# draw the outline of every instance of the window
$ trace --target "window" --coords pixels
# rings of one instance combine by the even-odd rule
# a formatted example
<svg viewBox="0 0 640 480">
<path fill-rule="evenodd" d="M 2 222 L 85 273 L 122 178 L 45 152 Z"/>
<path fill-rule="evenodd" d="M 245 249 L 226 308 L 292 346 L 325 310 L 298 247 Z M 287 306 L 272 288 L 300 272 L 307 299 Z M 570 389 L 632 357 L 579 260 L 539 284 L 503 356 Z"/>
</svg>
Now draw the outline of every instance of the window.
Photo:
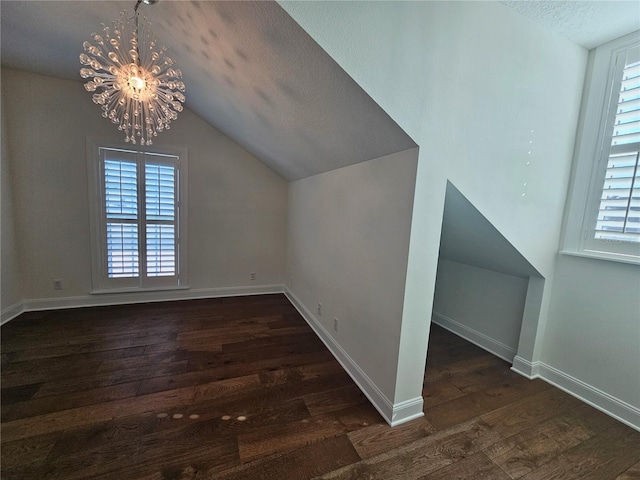
<svg viewBox="0 0 640 480">
<path fill-rule="evenodd" d="M 574 253 L 640 264 L 640 38 L 637 32 L 597 48 L 591 52 L 579 135 L 576 145 L 575 162 L 576 166 L 569 206 L 564 246 L 564 253 Z"/>
<path fill-rule="evenodd" d="M 91 198 L 95 199 L 91 209 L 93 269 L 92 273 L 93 291 L 102 291 L 177 288 L 186 286 L 186 151 L 135 150 L 130 147 L 120 147 L 89 140 L 89 170 L 91 177 Z"/>
<path fill-rule="evenodd" d="M 600 193 L 593 202 L 589 232 L 589 236 L 585 239 L 585 249 L 594 251 L 611 250 L 607 244 L 611 244 L 623 253 L 633 253 L 633 248 L 640 243 L 640 172 L 637 168 L 640 148 L 640 44 L 616 53 L 612 62 L 611 88 L 608 103 L 609 108 L 604 119 L 604 139 L 600 154 L 599 182 L 595 186 Z"/>
</svg>

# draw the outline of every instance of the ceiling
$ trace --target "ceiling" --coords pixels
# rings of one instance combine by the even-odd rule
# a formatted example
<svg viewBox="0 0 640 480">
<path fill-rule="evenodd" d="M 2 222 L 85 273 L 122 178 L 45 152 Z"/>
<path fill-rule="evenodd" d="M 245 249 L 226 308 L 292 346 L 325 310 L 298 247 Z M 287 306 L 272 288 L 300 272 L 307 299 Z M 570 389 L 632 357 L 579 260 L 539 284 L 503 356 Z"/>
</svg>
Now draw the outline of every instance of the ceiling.
<svg viewBox="0 0 640 480">
<path fill-rule="evenodd" d="M 415 143 L 311 38 L 276 2 L 169 1 L 165 0 L 152 7 L 140 5 L 141 14 L 148 17 L 160 42 L 169 48 L 169 54 L 183 72 L 187 99 L 186 106 L 288 180 L 295 180 L 415 147 Z M 136 2 L 84 1 L 13 1 L 2 0 L 0 4 L 2 65 L 80 81 L 78 56 L 82 50 L 82 44 L 94 32 L 99 32 L 101 23 L 109 24 L 118 18 L 121 10 L 132 11 Z"/>
<path fill-rule="evenodd" d="M 533 276 L 542 276 L 495 227 L 469 202 L 453 184 L 448 181 L 446 191 L 440 245 L 440 257 L 448 260 L 510 275 L 526 278 Z"/>
<path fill-rule="evenodd" d="M 553 30 L 572 41 L 586 48 L 591 49 L 619 37 L 640 29 L 640 3 L 636 0 L 573 0 L 569 1 L 555 0 L 513 0 L 501 2 L 516 10 L 528 18 Z"/>
<path fill-rule="evenodd" d="M 140 5 L 142 15 L 148 16 L 161 43 L 165 44 L 184 75 L 188 108 L 207 121 L 288 180 L 295 180 L 414 147 L 415 143 L 315 42 L 278 4 L 272 1 L 180 1 L 164 0 L 154 7 Z M 0 4 L 2 65 L 80 81 L 78 56 L 83 42 L 104 23 L 117 19 L 121 10 L 133 11 L 134 1 L 19 1 L 2 0 Z M 527 1 L 502 2 L 538 22 L 544 24 L 587 48 L 638 27 L 638 4 L 634 1 Z"/>
<path fill-rule="evenodd" d="M 141 13 L 149 18 L 156 32 L 182 71 L 187 89 L 186 106 L 288 180 L 295 180 L 415 147 L 415 143 L 313 40 L 278 4 L 272 1 L 180 1 L 164 0 L 154 7 L 141 5 Z M 1 0 L 0 4 L 2 65 L 80 81 L 78 56 L 83 42 L 104 23 L 117 19 L 121 10 L 133 11 L 134 1 L 50 1 Z M 638 28 L 640 12 L 637 1 L 542 1 L 523 0 L 502 2 L 587 48 Z"/>
</svg>

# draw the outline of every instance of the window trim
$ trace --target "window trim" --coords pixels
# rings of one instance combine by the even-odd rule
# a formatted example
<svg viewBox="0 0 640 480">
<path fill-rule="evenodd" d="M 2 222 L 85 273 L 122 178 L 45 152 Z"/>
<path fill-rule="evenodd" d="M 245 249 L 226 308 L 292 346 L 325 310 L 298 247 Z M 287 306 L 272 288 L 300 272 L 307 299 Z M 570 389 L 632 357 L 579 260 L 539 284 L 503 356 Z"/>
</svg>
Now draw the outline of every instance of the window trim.
<svg viewBox="0 0 640 480">
<path fill-rule="evenodd" d="M 582 104 L 576 138 L 571 180 L 565 213 L 565 220 L 560 253 L 570 255 L 635 264 L 640 264 L 640 245 L 638 255 L 612 250 L 594 250 L 589 247 L 587 239 L 592 232 L 589 228 L 593 221 L 591 215 L 596 196 L 600 198 L 603 173 L 601 161 L 602 149 L 607 136 L 603 127 L 604 123 L 607 119 L 610 107 L 610 85 L 616 54 L 637 43 L 640 36 L 640 31 L 636 31 L 589 51 Z"/>
<path fill-rule="evenodd" d="M 189 288 L 188 275 L 188 196 L 187 192 L 188 166 L 188 149 L 184 147 L 171 147 L 145 146 L 126 144 L 89 136 L 86 139 L 86 149 L 89 195 L 90 245 L 91 255 L 91 294 L 117 293 L 170 290 L 180 290 Z M 168 284 L 162 280 L 158 281 L 154 279 L 145 284 L 142 283 L 142 274 L 133 282 L 121 282 L 119 278 L 107 279 L 106 272 L 103 235 L 104 231 L 104 212 L 102 212 L 102 175 L 100 148 L 134 151 L 138 154 L 148 153 L 174 156 L 178 157 L 178 173 L 177 186 L 178 209 L 177 226 L 178 240 L 176 266 L 178 271 L 177 283 Z"/>
</svg>

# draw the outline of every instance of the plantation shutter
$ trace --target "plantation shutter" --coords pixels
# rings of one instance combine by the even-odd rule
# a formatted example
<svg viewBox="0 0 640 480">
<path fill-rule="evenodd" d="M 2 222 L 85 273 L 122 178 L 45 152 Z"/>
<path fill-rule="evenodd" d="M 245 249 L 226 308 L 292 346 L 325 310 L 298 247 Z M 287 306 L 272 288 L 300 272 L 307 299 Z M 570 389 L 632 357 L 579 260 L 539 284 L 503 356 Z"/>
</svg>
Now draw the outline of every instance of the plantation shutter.
<svg viewBox="0 0 640 480">
<path fill-rule="evenodd" d="M 180 286 L 179 249 L 179 157 L 175 155 L 152 153 L 100 147 L 101 198 L 102 278 L 100 285 L 104 288 L 162 288 Z"/>
<path fill-rule="evenodd" d="M 134 152 L 101 149 L 103 160 L 104 200 L 106 260 L 106 273 L 108 278 L 135 278 L 139 276 L 139 256 L 138 189 L 137 160 Z"/>
<path fill-rule="evenodd" d="M 146 271 L 148 277 L 170 276 L 177 275 L 176 265 L 177 247 L 176 237 L 177 227 L 176 223 L 177 193 L 176 165 L 178 158 L 149 154 L 145 154 L 145 181 L 146 249 Z"/>
<path fill-rule="evenodd" d="M 603 154 L 606 166 L 595 224 L 592 236 L 586 243 L 587 248 L 598 250 L 598 243 L 620 244 L 624 253 L 637 254 L 640 246 L 640 170 L 639 166 L 640 148 L 640 44 L 617 54 L 611 93 L 611 100 L 608 115 L 609 120 L 604 143 Z"/>
</svg>

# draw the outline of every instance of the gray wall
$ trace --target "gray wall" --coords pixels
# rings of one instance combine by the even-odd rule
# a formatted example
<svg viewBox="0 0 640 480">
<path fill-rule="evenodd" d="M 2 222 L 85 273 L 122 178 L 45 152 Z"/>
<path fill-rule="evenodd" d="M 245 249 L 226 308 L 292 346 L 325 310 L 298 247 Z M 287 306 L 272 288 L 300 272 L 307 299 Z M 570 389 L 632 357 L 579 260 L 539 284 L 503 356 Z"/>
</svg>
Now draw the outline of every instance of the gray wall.
<svg viewBox="0 0 640 480">
<path fill-rule="evenodd" d="M 416 148 L 289 183 L 287 287 L 313 317 L 332 337 L 331 341 L 340 346 L 388 400 L 393 398 L 397 364 L 403 293 L 406 271 L 417 154 Z M 333 318 L 338 318 L 339 326 L 337 333 L 333 327 Z M 322 315 L 317 314 L 317 303 L 322 303 Z"/>
<path fill-rule="evenodd" d="M 15 227 L 12 178 L 10 154 L 8 143 L 8 129 L 5 112 L 5 104 L 6 98 L 4 81 L 2 87 L 2 96 L 1 115 L 2 138 L 0 163 L 1 195 L 1 241 L 1 273 L 0 279 L 1 287 L 0 312 L 12 309 L 21 303 L 22 297 L 22 279 L 20 274 L 18 245 L 15 236 Z"/>
<path fill-rule="evenodd" d="M 447 328 L 511 362 L 517 350 L 528 284 L 527 279 L 463 264 L 440 258 L 437 272 L 433 311 L 433 321 Z"/>
<path fill-rule="evenodd" d="M 555 369 L 640 410 L 640 266 L 565 255 L 560 255 L 557 265 L 550 311 L 543 345 L 542 362 Z"/>
<path fill-rule="evenodd" d="M 27 302 L 69 299 L 65 306 L 86 299 L 91 289 L 86 142 L 87 135 L 121 142 L 122 137 L 115 127 L 100 116 L 100 111 L 80 83 L 18 71 L 2 69 L 3 105 L 9 126 L 9 144 L 14 194 L 13 212 L 16 223 L 16 238 L 21 250 L 22 297 Z M 286 234 L 287 185 L 284 180 L 218 131 L 186 109 L 165 133 L 157 137 L 157 145 L 188 146 L 189 193 L 189 277 L 192 290 L 205 292 L 218 288 L 279 284 L 283 282 Z M 64 290 L 54 291 L 52 282 L 54 278 L 64 279 Z M 257 272 L 257 281 L 250 282 L 250 272 Z M 3 281 L 3 295 L 9 295 L 8 285 Z M 2 250 L 5 255 L 4 236 Z"/>
<path fill-rule="evenodd" d="M 547 280 L 539 316 L 524 324 L 518 352 L 530 361 L 538 361 L 555 265 L 587 56 L 586 50 L 534 23 L 498 2 L 282 2 L 283 7 L 365 90 L 420 146 L 397 376 L 394 403 L 408 402 L 421 394 L 423 371 L 415 367 L 425 360 L 433 297 L 446 181 L 450 181 Z"/>
<path fill-rule="evenodd" d="M 442 217 L 446 180 L 450 181 L 541 275 L 530 278 L 516 360 L 522 373 L 545 378 L 639 429 L 638 417 L 639 299 L 638 266 L 557 255 L 559 244 L 588 51 L 517 14 L 498 2 L 284 2 L 280 3 L 420 146 L 400 345 L 395 404 L 418 396 L 423 374 L 415 367 L 425 356 L 438 259 L 439 227 Z"/>
</svg>

